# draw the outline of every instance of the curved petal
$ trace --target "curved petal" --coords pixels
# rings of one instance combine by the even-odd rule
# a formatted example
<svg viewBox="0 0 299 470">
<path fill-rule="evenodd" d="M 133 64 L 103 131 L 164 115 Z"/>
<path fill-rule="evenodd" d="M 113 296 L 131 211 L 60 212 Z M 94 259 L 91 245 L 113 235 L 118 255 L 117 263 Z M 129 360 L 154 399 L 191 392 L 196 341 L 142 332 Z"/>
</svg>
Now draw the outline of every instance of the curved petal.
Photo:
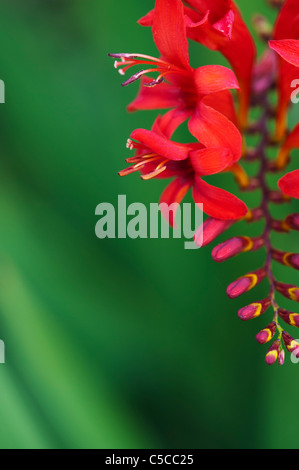
<svg viewBox="0 0 299 470">
<path fill-rule="evenodd" d="M 200 0 L 188 0 L 187 3 L 200 11 L 204 15 L 208 9 L 210 21 L 194 28 L 190 27 L 186 29 L 188 38 L 200 43 L 213 50 L 219 50 L 230 63 L 234 70 L 239 81 L 241 91 L 240 96 L 240 112 L 242 124 L 246 123 L 248 109 L 250 101 L 253 68 L 256 54 L 256 49 L 254 41 L 241 15 L 239 10 L 234 3 L 230 1 Z M 221 32 L 224 28 L 226 33 L 231 27 L 231 39 Z M 218 20 L 218 31 L 217 25 L 208 23 Z M 225 21 L 228 21 L 228 26 L 224 27 Z"/>
<path fill-rule="evenodd" d="M 289 38 L 296 39 L 299 35 L 299 25 L 298 4 L 298 0 L 286 0 L 277 18 L 277 19 L 274 31 L 274 39 L 284 39 Z"/>
<path fill-rule="evenodd" d="M 286 133 L 287 129 L 287 117 L 288 109 L 291 103 L 290 96 L 293 90 L 290 86 L 293 82 L 293 81 L 298 79 L 298 68 L 282 59 L 279 59 L 279 71 L 278 84 L 279 96 L 277 108 L 277 122 L 276 137 L 278 141 L 282 140 Z"/>
<path fill-rule="evenodd" d="M 203 149 L 190 152 L 190 159 L 192 166 L 196 172 L 200 175 L 210 175 L 218 173 L 222 171 L 227 167 L 231 166 L 232 160 L 232 155 L 229 149 L 221 148 L 207 148 Z"/>
<path fill-rule="evenodd" d="M 295 171 L 289 173 L 279 180 L 278 185 L 281 190 L 284 194 L 293 198 L 299 199 L 299 170 L 295 170 Z"/>
<path fill-rule="evenodd" d="M 214 23 L 221 22 L 225 17 L 232 6 L 232 0 L 186 0 L 186 2 L 192 7 L 197 10 L 198 10 L 203 16 L 208 9 L 210 12 L 211 18 L 211 22 Z"/>
<path fill-rule="evenodd" d="M 153 9 L 144 16 L 138 20 L 138 24 L 142 25 L 140 26 L 150 27 L 152 26 L 155 12 L 155 10 Z"/>
<path fill-rule="evenodd" d="M 143 76 L 145 77 L 142 77 L 139 92 L 136 98 L 129 104 L 127 108 L 129 112 L 133 112 L 141 110 L 146 110 L 165 109 L 172 108 L 176 107 L 181 96 L 181 92 L 179 88 L 175 86 L 165 82 L 163 82 L 158 85 L 154 87 L 147 87 L 143 85 L 152 82 L 152 78 Z"/>
<path fill-rule="evenodd" d="M 296 125 L 296 126 L 288 136 L 283 146 L 284 147 L 290 150 L 290 149 L 299 148 L 299 124 Z"/>
<path fill-rule="evenodd" d="M 231 70 L 226 67 L 215 65 L 208 65 L 199 68 L 195 70 L 194 75 L 194 79 L 197 91 L 199 95 L 206 95 L 217 92 L 230 89 L 239 89 L 238 81 L 235 75 Z"/>
<path fill-rule="evenodd" d="M 143 129 L 137 129 L 131 134 L 131 138 L 141 143 L 153 152 L 167 159 L 175 161 L 187 160 L 190 148 L 186 145 L 173 142 L 161 135 L 149 130 Z"/>
<path fill-rule="evenodd" d="M 297 67 L 299 67 L 299 40 L 286 39 L 284 40 L 277 40 L 269 41 L 269 46 L 275 51 L 285 60 L 289 63 Z"/>
<path fill-rule="evenodd" d="M 173 134 L 180 125 L 190 117 L 191 112 L 187 110 L 181 109 L 173 109 L 168 112 L 164 115 L 157 118 L 155 122 L 152 130 L 163 135 L 169 139 L 171 138 Z"/>
<path fill-rule="evenodd" d="M 223 220 L 236 220 L 245 216 L 248 211 L 247 207 L 244 202 L 243 202 L 235 196 L 224 190 L 210 185 L 197 176 L 196 175 L 193 191 L 193 195 L 194 201 L 198 204 L 203 204 L 203 211 L 211 217 Z"/>
<path fill-rule="evenodd" d="M 202 101 L 203 103 L 219 112 L 225 116 L 237 126 L 238 126 L 238 119 L 235 106 L 234 100 L 232 94 L 229 90 L 225 90 L 220 92 L 211 94 L 204 97 Z"/>
<path fill-rule="evenodd" d="M 171 205 L 174 204 L 179 205 L 189 190 L 192 185 L 192 178 L 181 177 L 177 178 L 170 183 L 163 192 L 160 199 L 160 209 L 164 217 L 171 226 L 175 226 L 175 218 L 176 212 L 178 207 L 173 206 L 173 210 L 169 210 Z"/>
<path fill-rule="evenodd" d="M 184 8 L 181 0 L 156 0 L 152 30 L 155 43 L 163 58 L 172 64 L 190 70 L 188 44 L 185 23 Z"/>
<path fill-rule="evenodd" d="M 201 102 L 192 116 L 189 122 L 189 130 L 194 137 L 206 147 L 218 147 L 231 149 L 230 150 L 233 156 L 233 162 L 237 161 L 241 158 L 242 150 L 242 138 L 240 133 L 236 126 L 226 117 L 214 109 Z"/>
</svg>

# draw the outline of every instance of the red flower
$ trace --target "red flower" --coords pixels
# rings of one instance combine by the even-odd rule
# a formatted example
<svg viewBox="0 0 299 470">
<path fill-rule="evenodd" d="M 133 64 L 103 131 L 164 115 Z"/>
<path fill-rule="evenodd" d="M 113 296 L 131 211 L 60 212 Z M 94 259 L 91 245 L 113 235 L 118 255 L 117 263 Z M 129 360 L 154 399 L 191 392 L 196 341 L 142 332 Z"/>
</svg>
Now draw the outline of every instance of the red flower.
<svg viewBox="0 0 299 470">
<path fill-rule="evenodd" d="M 248 29 L 244 22 L 238 9 L 235 5 L 232 0 L 186 0 L 190 7 L 184 6 L 185 20 L 188 38 L 200 43 L 213 50 L 217 50 L 221 52 L 231 64 L 236 74 L 239 81 L 241 90 L 240 99 L 240 121 L 242 126 L 246 126 L 248 110 L 250 101 L 251 86 L 253 67 L 256 54 L 256 50 L 254 42 Z M 139 23 L 144 26 L 152 26 L 154 21 L 156 10 L 152 10 L 149 14 L 142 18 Z"/>
<path fill-rule="evenodd" d="M 133 132 L 128 142 L 128 148 L 137 150 L 135 156 L 126 160 L 132 166 L 120 172 L 121 177 L 139 171 L 143 180 L 154 178 L 175 178 L 164 191 L 159 203 L 165 203 L 169 206 L 175 203 L 179 204 L 192 186 L 193 188 L 193 198 L 196 203 L 203 203 L 203 210 L 209 215 L 216 218 L 229 220 L 238 219 L 246 215 L 247 211 L 246 205 L 236 197 L 222 189 L 214 187 L 202 180 L 203 176 L 215 174 L 222 171 L 234 162 L 234 157 L 229 149 L 221 148 L 207 148 L 200 143 L 182 144 L 170 141 L 172 130 L 167 116 L 157 118 L 151 131 L 139 128 Z M 173 226 L 175 214 L 164 212 L 164 216 L 168 219 L 169 223 Z"/>
<path fill-rule="evenodd" d="M 278 182 L 279 187 L 283 193 L 293 198 L 299 199 L 299 170 L 294 171 L 287 174 L 282 178 L 280 179 L 279 184 Z"/>
<path fill-rule="evenodd" d="M 169 115 L 173 131 L 184 121 L 190 117 L 189 124 L 189 131 L 206 147 L 222 147 L 230 149 L 237 161 L 241 156 L 242 140 L 239 131 L 230 119 L 234 117 L 234 109 L 232 100 L 227 96 L 227 90 L 239 88 L 236 77 L 232 71 L 225 67 L 213 65 L 193 69 L 189 62 L 188 43 L 186 29 L 186 22 L 183 5 L 180 0 L 156 0 L 152 29 L 154 40 L 161 55 L 160 59 L 138 54 L 109 54 L 114 57 L 122 60 L 115 62 L 115 68 L 124 67 L 120 69 L 122 74 L 134 65 L 142 65 L 143 69 L 124 82 L 124 86 L 143 77 L 141 92 L 135 101 L 129 106 L 129 110 L 172 108 Z M 158 79 L 150 79 L 145 75 L 155 71 L 159 73 Z M 218 93 L 217 100 L 210 97 L 215 93 Z M 162 83 L 165 76 L 167 83 Z M 219 92 L 224 93 L 219 99 Z"/>
<path fill-rule="evenodd" d="M 277 20 L 274 32 L 274 41 L 270 41 L 270 47 L 276 51 L 282 57 L 279 61 L 279 80 L 278 84 L 279 92 L 279 97 L 277 117 L 277 139 L 280 140 L 284 137 L 286 131 L 287 113 L 290 102 L 290 86 L 293 80 L 298 79 L 298 71 L 294 63 L 297 59 L 293 56 L 293 60 L 290 60 L 291 56 L 297 50 L 294 41 L 285 41 L 290 40 L 298 39 L 299 33 L 298 0 L 287 0 L 283 6 Z"/>
</svg>

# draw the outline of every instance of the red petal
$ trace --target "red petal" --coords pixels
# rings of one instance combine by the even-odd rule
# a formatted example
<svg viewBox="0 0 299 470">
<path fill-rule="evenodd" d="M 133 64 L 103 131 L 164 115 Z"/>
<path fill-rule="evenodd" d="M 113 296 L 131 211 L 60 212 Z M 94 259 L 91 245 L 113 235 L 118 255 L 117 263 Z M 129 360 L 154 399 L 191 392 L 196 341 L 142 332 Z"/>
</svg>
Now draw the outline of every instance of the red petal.
<svg viewBox="0 0 299 470">
<path fill-rule="evenodd" d="M 155 11 L 153 8 L 148 14 L 141 18 L 140 19 L 138 22 L 141 26 L 143 26 L 147 27 L 152 26 L 153 21 L 155 12 Z"/>
<path fill-rule="evenodd" d="M 227 38 L 231 40 L 232 35 L 233 25 L 235 17 L 234 13 L 231 9 L 216 23 L 214 23 L 213 27 L 217 30 L 224 34 Z"/>
<path fill-rule="evenodd" d="M 237 7 L 231 2 L 219 2 L 223 4 L 218 6 L 218 2 L 212 1 L 201 2 L 187 0 L 195 8 L 201 9 L 201 13 L 205 14 L 207 10 L 210 10 L 209 20 L 211 21 L 215 14 L 222 13 L 224 19 L 231 9 L 235 17 L 232 28 L 231 40 L 215 29 L 215 27 L 208 22 L 206 24 L 198 25 L 194 28 L 191 27 L 187 29 L 187 37 L 198 42 L 213 50 L 219 50 L 231 64 L 239 81 L 241 92 L 241 120 L 245 123 L 250 100 L 253 67 L 256 54 L 255 44 L 251 35 Z M 207 8 L 203 13 L 203 4 Z M 222 19 L 219 15 L 218 20 Z"/>
<path fill-rule="evenodd" d="M 248 211 L 247 207 L 244 202 L 243 202 L 235 196 L 224 190 L 210 185 L 197 176 L 195 178 L 195 184 L 193 190 L 193 195 L 194 201 L 198 204 L 203 204 L 203 211 L 210 216 L 218 219 L 231 220 L 236 220 L 245 216 Z"/>
<path fill-rule="evenodd" d="M 279 66 L 279 78 L 278 82 L 279 92 L 279 100 L 277 108 L 278 109 L 277 124 L 277 139 L 282 139 L 286 131 L 287 125 L 287 113 L 290 102 L 290 85 L 292 81 L 298 78 L 298 69 L 281 59 Z M 298 4 L 298 0 L 287 0 L 284 4 L 278 16 L 274 32 L 274 40 L 296 39 L 297 40 L 299 36 L 299 27 Z"/>
<path fill-rule="evenodd" d="M 226 67 L 214 65 L 207 65 L 199 68 L 195 70 L 194 75 L 195 84 L 199 95 L 206 95 L 217 92 L 230 89 L 239 89 L 238 82 L 235 75 L 231 70 Z"/>
<path fill-rule="evenodd" d="M 232 156 L 231 152 L 227 149 L 223 148 L 207 148 L 190 152 L 190 160 L 193 167 L 196 173 L 200 175 L 210 175 L 218 173 L 222 171 L 226 168 L 230 166 L 232 161 Z"/>
<path fill-rule="evenodd" d="M 286 39 L 284 40 L 272 41 L 268 41 L 271 48 L 275 51 L 285 60 L 291 64 L 297 67 L 299 67 L 299 40 Z M 299 22 L 298 25 L 299 27 Z"/>
<path fill-rule="evenodd" d="M 141 84 L 138 95 L 128 107 L 128 111 L 132 112 L 140 110 L 144 110 L 165 109 L 176 107 L 180 98 L 181 94 L 180 89 L 168 83 L 164 82 L 156 86 L 150 88 L 143 85 L 150 82 L 154 79 L 147 77 L 142 77 Z"/>
<path fill-rule="evenodd" d="M 289 173 L 279 180 L 278 185 L 282 192 L 287 195 L 293 198 L 299 199 L 299 170 L 295 170 L 295 171 Z"/>
<path fill-rule="evenodd" d="M 181 109 L 174 109 L 169 111 L 169 112 L 162 116 L 158 116 L 155 122 L 153 127 L 153 131 L 157 132 L 166 137 L 170 139 L 177 128 L 185 121 L 190 117 L 190 111 L 185 110 Z"/>
<path fill-rule="evenodd" d="M 192 184 L 192 180 L 184 177 L 180 177 L 171 182 L 166 188 L 163 192 L 160 199 L 160 204 L 167 204 L 169 207 L 173 204 L 180 204 L 183 199 L 189 190 Z M 171 226 L 175 226 L 175 215 L 176 211 L 167 211 L 162 205 L 161 210 L 162 214 Z"/>
<path fill-rule="evenodd" d="M 218 111 L 225 116 L 237 126 L 238 126 L 238 120 L 236 112 L 234 100 L 231 91 L 225 90 L 220 92 L 211 94 L 204 97 L 202 101 L 208 106 L 213 108 Z"/>
<path fill-rule="evenodd" d="M 299 124 L 297 124 L 297 125 L 293 130 L 288 136 L 284 144 L 283 145 L 283 149 L 292 150 L 292 149 L 299 148 Z"/>
<path fill-rule="evenodd" d="M 170 160 L 179 161 L 187 159 L 190 150 L 187 145 L 175 143 L 164 137 L 154 132 L 143 129 L 137 129 L 131 134 L 131 138 L 140 142 L 141 143 L 153 152 Z"/>
<path fill-rule="evenodd" d="M 183 3 L 179 0 L 156 0 L 154 17 L 152 30 L 155 43 L 163 58 L 172 64 L 176 65 L 183 68 L 190 69 L 187 37 L 186 32 L 184 10 Z"/>
<path fill-rule="evenodd" d="M 211 21 L 213 23 L 219 22 L 226 16 L 232 5 L 232 0 L 186 0 L 186 4 L 187 3 L 195 9 L 198 10 L 203 16 L 208 9 L 210 11 Z"/>
<path fill-rule="evenodd" d="M 233 156 L 233 161 L 236 162 L 241 158 L 242 148 L 242 138 L 240 133 L 234 124 L 222 114 L 201 102 L 198 106 L 196 111 L 192 116 L 189 122 L 189 129 L 193 136 L 206 147 L 218 147 L 230 149 Z"/>
<path fill-rule="evenodd" d="M 296 39 L 299 35 L 299 31 L 298 0 L 287 0 L 284 4 L 278 16 L 274 32 L 274 38 L 279 40 L 280 39 L 284 39 L 289 38 Z"/>
</svg>

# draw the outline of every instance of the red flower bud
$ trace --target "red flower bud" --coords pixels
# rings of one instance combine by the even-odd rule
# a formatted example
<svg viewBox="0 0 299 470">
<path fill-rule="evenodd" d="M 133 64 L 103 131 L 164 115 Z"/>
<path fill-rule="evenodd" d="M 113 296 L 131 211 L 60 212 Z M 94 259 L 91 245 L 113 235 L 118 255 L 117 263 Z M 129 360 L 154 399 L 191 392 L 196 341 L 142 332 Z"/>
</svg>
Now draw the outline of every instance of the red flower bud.
<svg viewBox="0 0 299 470">
<path fill-rule="evenodd" d="M 273 344 L 269 349 L 266 355 L 266 363 L 269 365 L 273 365 L 277 360 L 279 356 L 281 348 L 281 344 L 280 340 L 276 340 Z"/>
<path fill-rule="evenodd" d="M 299 357 L 299 343 L 292 337 L 286 332 L 284 331 L 282 334 L 283 340 L 286 347 L 289 352 L 294 354 L 298 359 Z"/>
<path fill-rule="evenodd" d="M 261 344 L 265 344 L 269 342 L 273 337 L 276 331 L 277 326 L 275 322 L 271 322 L 266 328 L 259 332 L 256 336 L 257 341 Z"/>
<path fill-rule="evenodd" d="M 279 365 L 282 365 L 280 366 L 284 365 L 285 361 L 285 353 L 284 349 L 281 349 L 281 350 L 278 357 L 278 361 Z"/>
<path fill-rule="evenodd" d="M 239 310 L 238 315 L 241 320 L 246 321 L 256 318 L 260 316 L 265 313 L 270 306 L 272 301 L 268 298 L 261 301 L 254 303 L 251 304 Z"/>
<path fill-rule="evenodd" d="M 285 221 L 286 226 L 293 230 L 299 231 L 299 214 L 292 214 L 287 217 Z"/>
<path fill-rule="evenodd" d="M 287 201 L 290 200 L 290 197 L 284 194 L 280 191 L 274 190 L 276 191 L 271 191 L 269 194 L 269 200 L 273 202 L 275 204 L 283 204 Z"/>
<path fill-rule="evenodd" d="M 235 237 L 215 247 L 212 253 L 212 257 L 214 261 L 219 262 L 223 262 L 231 258 L 236 256 L 241 253 L 251 251 L 255 251 L 261 248 L 264 244 L 264 240 L 261 238 L 257 238 L 253 239 L 245 236 L 243 237 Z"/>
<path fill-rule="evenodd" d="M 265 278 L 266 274 L 266 269 L 262 268 L 254 272 L 249 273 L 241 277 L 229 285 L 227 289 L 227 294 L 229 298 L 233 299 L 249 291 L 261 282 Z"/>
<path fill-rule="evenodd" d="M 208 218 L 198 229 L 195 234 L 194 240 L 195 244 L 197 244 L 201 246 L 205 246 L 209 244 L 215 240 L 219 236 L 229 228 L 234 223 L 233 221 L 223 220 L 212 218 Z"/>
<path fill-rule="evenodd" d="M 271 228 L 277 232 L 282 233 L 288 233 L 290 230 L 290 226 L 285 222 L 287 221 L 277 220 L 272 220 L 271 227 Z"/>
<path fill-rule="evenodd" d="M 277 261 L 282 264 L 293 268 L 297 270 L 299 270 L 299 254 L 283 252 L 278 250 L 273 249 L 272 252 L 272 257 Z"/>
<path fill-rule="evenodd" d="M 290 312 L 286 310 L 282 309 L 279 309 L 278 313 L 280 317 L 281 318 L 288 324 L 299 328 L 299 314 Z"/>
<path fill-rule="evenodd" d="M 297 302 L 299 302 L 299 288 L 295 286 L 290 284 L 286 284 L 279 282 L 275 282 L 275 287 L 277 291 L 287 298 L 293 300 Z"/>
</svg>

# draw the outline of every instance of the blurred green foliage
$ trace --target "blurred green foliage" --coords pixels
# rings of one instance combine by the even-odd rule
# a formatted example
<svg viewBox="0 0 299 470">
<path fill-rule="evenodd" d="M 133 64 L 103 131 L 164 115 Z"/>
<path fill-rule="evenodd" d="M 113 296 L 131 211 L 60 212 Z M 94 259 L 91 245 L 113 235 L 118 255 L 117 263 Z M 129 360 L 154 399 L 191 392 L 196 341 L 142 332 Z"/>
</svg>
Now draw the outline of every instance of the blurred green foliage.
<svg viewBox="0 0 299 470">
<path fill-rule="evenodd" d="M 140 28 L 135 21 L 152 7 L 154 1 L 42 0 L 2 0 L 0 6 L 0 51 L 1 77 L 6 83 L 6 104 L 1 106 L 0 205 L 2 224 L 0 235 L 0 336 L 6 343 L 6 364 L 0 366 L 0 448 L 289 448 L 298 446 L 297 413 L 298 367 L 288 359 L 285 368 L 267 368 L 263 359 L 265 350 L 255 342 L 255 335 L 265 324 L 267 317 L 245 325 L 237 319 L 237 309 L 265 295 L 265 284 L 241 300 L 229 301 L 225 293 L 226 285 L 240 275 L 262 264 L 264 253 L 246 255 L 225 265 L 217 265 L 210 260 L 210 248 L 186 252 L 181 240 L 98 240 L 95 235 L 95 207 L 102 202 L 116 203 L 118 194 L 126 194 L 129 202 L 156 202 L 165 183 L 154 181 L 144 183 L 135 175 L 121 179 L 116 172 L 124 166 L 126 138 L 135 127 L 151 127 L 155 113 L 126 114 L 126 105 L 137 93 L 137 85 L 122 89 L 108 52 L 133 52 L 156 53 L 149 30 Z M 194 66 L 220 60 L 219 56 L 192 44 L 191 53 Z M 270 12 L 260 0 L 238 1 L 248 22 L 255 11 Z M 277 265 L 276 272 L 288 282 L 299 282 L 298 274 Z M 280 237 L 280 245 L 298 250 L 298 236 Z M 230 232 L 245 234 L 246 226 L 240 225 Z M 236 190 L 232 179 L 228 184 Z"/>
</svg>

